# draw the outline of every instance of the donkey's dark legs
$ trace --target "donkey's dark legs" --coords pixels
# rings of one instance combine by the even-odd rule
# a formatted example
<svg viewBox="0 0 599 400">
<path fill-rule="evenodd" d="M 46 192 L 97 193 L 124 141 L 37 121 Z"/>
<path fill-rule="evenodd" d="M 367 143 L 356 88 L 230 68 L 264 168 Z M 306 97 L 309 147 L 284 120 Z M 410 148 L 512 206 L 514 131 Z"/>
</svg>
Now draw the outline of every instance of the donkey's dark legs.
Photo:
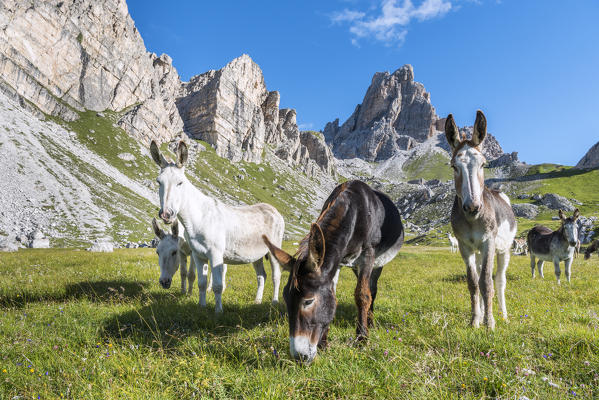
<svg viewBox="0 0 599 400">
<path fill-rule="evenodd" d="M 355 292 L 355 299 L 358 310 L 358 321 L 356 331 L 358 341 L 359 340 L 365 340 L 368 335 L 368 315 L 372 302 L 372 297 L 370 287 L 370 280 L 373 268 L 374 260 L 374 248 L 369 248 L 364 250 L 364 263 L 360 269 L 358 276 L 358 280 Z"/>
<path fill-rule="evenodd" d="M 370 281 L 370 289 L 372 298 L 370 308 L 368 315 L 367 323 L 369 328 L 373 326 L 373 320 L 374 304 L 376 297 L 378 289 L 378 280 L 382 272 L 382 267 L 380 268 L 374 268 L 371 274 Z"/>
</svg>

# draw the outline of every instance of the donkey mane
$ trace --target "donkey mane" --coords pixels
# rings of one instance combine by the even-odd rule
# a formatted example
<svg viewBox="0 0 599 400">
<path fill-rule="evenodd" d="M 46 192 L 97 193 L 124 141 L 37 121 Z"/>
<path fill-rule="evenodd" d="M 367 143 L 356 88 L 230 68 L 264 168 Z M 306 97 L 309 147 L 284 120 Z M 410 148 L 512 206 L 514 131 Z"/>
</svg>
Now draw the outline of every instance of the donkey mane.
<svg viewBox="0 0 599 400">
<path fill-rule="evenodd" d="M 324 226 L 328 227 L 333 226 L 337 228 L 338 224 L 335 220 L 339 219 L 338 213 L 339 207 L 343 207 L 343 211 L 345 211 L 344 205 L 336 204 L 339 198 L 347 188 L 347 184 L 343 183 L 335 188 L 335 189 L 327 199 L 320 214 L 315 223 L 321 228 Z M 294 256 L 295 262 L 291 271 L 293 284 L 297 289 L 298 286 L 297 280 L 300 267 L 309 254 L 309 245 L 310 233 L 307 233 L 301 240 Z M 330 233 L 330 229 L 325 229 L 323 233 L 325 237 L 325 246 L 322 247 L 327 248 L 326 243 L 330 243 L 334 245 L 336 242 L 336 238 L 332 238 L 326 233 Z M 325 258 L 326 256 L 326 250 L 325 251 Z"/>
</svg>

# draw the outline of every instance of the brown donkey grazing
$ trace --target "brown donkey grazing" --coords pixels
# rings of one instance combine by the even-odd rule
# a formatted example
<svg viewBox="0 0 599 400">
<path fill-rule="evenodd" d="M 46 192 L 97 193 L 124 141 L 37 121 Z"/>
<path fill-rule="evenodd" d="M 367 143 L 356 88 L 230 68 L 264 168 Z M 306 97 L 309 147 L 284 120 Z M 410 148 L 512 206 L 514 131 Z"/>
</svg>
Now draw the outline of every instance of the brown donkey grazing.
<svg viewBox="0 0 599 400">
<path fill-rule="evenodd" d="M 586 260 L 590 259 L 591 256 L 593 252 L 597 251 L 598 256 L 599 254 L 599 239 L 595 240 L 591 243 L 591 244 L 585 251 L 584 259 Z"/>
<path fill-rule="evenodd" d="M 507 321 L 507 312 L 505 302 L 506 270 L 509 263 L 510 251 L 517 229 L 516 220 L 508 197 L 500 192 L 488 189 L 484 184 L 484 176 L 483 167 L 486 160 L 481 151 L 481 145 L 486 135 L 486 119 L 483 113 L 478 110 L 471 140 L 461 136 L 451 114 L 447 117 L 445 127 L 446 137 L 452 151 L 451 167 L 453 168 L 456 194 L 451 214 L 451 222 L 454 233 L 458 240 L 460 253 L 466 265 L 467 271 L 468 287 L 470 292 L 472 316 L 471 323 L 472 327 L 479 327 L 482 318 L 490 329 L 494 329 L 495 323 L 492 311 L 492 302 L 494 291 L 492 276 L 495 252 L 497 256 L 497 271 L 495 281 L 498 291 L 498 301 L 503 318 Z"/>
<path fill-rule="evenodd" d="M 263 238 L 271 253 L 286 270 L 290 271 L 288 282 L 283 291 L 289 318 L 290 352 L 295 359 L 309 363 L 315 358 L 318 347 L 326 347 L 329 326 L 334 317 L 336 308 L 335 283 L 341 265 L 352 267 L 358 279 L 355 291 L 355 299 L 358 309 L 357 339 L 365 339 L 368 334 L 368 327 L 372 322 L 372 313 L 377 292 L 377 282 L 383 266 L 396 255 L 403 243 L 404 231 L 398 209 L 386 195 L 371 188 L 361 181 L 349 181 L 336 187 L 325 203 L 317 221 L 311 225 L 310 233 L 302 240 L 295 256 L 291 256 L 271 243 L 267 236 Z"/>
</svg>

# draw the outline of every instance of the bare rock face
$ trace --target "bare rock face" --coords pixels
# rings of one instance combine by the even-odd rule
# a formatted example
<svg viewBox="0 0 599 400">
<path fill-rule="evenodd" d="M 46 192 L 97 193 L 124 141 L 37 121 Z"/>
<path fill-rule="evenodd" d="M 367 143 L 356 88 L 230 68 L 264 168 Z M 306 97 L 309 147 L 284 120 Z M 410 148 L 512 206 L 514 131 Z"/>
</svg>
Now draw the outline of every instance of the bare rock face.
<svg viewBox="0 0 599 400">
<path fill-rule="evenodd" d="M 409 143 L 405 138 L 398 142 L 399 136 L 408 136 L 421 143 L 431 137 L 435 130 L 438 118 L 430 100 L 430 96 L 422 84 L 414 81 L 413 69 L 411 65 L 405 65 L 391 74 L 387 72 L 375 74 L 361 104 L 357 106 L 354 112 L 340 128 L 338 119 L 326 125 L 324 131 L 326 141 L 332 146 L 334 155 L 339 158 L 352 158 L 356 157 L 371 161 L 385 160 L 393 156 L 399 150 L 405 150 Z"/>
<path fill-rule="evenodd" d="M 599 142 L 592 146 L 582 159 L 576 164 L 576 168 L 581 169 L 591 169 L 599 167 Z"/>
<path fill-rule="evenodd" d="M 191 137 L 203 140 L 214 146 L 218 155 L 236 161 L 261 162 L 265 144 L 273 146 L 278 157 L 292 164 L 297 165 L 311 176 L 315 170 L 313 164 L 324 172 L 331 173 L 333 164 L 331 154 L 324 142 L 319 145 L 308 139 L 303 140 L 296 121 L 296 111 L 292 109 L 279 109 L 280 96 L 277 91 L 268 91 L 266 87 L 261 69 L 248 55 L 243 55 L 216 71 L 212 70 L 194 77 L 188 83 L 183 83 L 177 105 L 184 124 L 184 131 Z"/>
<path fill-rule="evenodd" d="M 52 1 L 36 0 L 7 0 L 0 3 L 0 90 L 24 104 L 29 103 L 43 113 L 58 116 L 70 120 L 78 118 L 76 112 L 85 109 L 123 111 L 130 107 L 136 106 L 127 112 L 120 123 L 133 136 L 146 141 L 151 138 L 166 139 L 183 127 L 173 100 L 179 88 L 179 77 L 167 55 L 159 57 L 146 51 L 143 41 L 129 14 L 125 0 L 108 0 L 97 2 L 92 0 Z"/>
</svg>

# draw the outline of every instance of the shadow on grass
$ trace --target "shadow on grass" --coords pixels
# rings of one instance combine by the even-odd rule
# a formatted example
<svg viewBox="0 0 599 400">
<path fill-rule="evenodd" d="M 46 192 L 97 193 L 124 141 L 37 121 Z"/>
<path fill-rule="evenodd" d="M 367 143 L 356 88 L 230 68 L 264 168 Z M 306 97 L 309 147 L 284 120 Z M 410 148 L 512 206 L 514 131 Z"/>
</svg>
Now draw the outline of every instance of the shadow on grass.
<svg viewBox="0 0 599 400">
<path fill-rule="evenodd" d="M 452 274 L 442 277 L 442 281 L 446 282 L 455 283 L 462 283 L 467 284 L 467 277 L 466 273 L 454 273 L 456 274 Z M 509 269 L 507 273 L 506 271 L 506 279 L 509 285 L 510 280 L 511 281 L 516 281 L 521 280 L 520 276 L 509 273 Z M 495 279 L 495 274 L 493 274 L 493 279 Z"/>
<path fill-rule="evenodd" d="M 39 294 L 26 292 L 22 293 L 16 293 L 9 296 L 0 296 L 0 307 L 14 307 L 21 308 L 30 303 L 51 302 L 62 302 L 79 299 L 86 299 L 93 302 L 101 302 L 126 301 L 138 298 L 144 291 L 148 285 L 144 282 L 117 280 L 98 280 L 94 281 L 83 281 L 66 285 L 64 291 L 53 293 L 43 293 Z"/>
<path fill-rule="evenodd" d="M 584 174 L 589 172 L 592 170 L 577 169 L 572 168 L 568 169 L 565 169 L 547 172 L 521 176 L 516 178 L 491 178 L 484 181 L 489 185 L 493 183 L 498 183 L 510 181 L 524 182 L 554 178 L 570 177 Z"/>
<path fill-rule="evenodd" d="M 188 337 L 199 337 L 203 338 L 216 337 L 224 338 L 241 332 L 272 323 L 284 325 L 286 330 L 288 326 L 286 308 L 284 303 L 272 304 L 268 301 L 261 304 L 226 304 L 226 298 L 223 305 L 224 310 L 222 315 L 215 315 L 213 304 L 201 309 L 195 296 L 189 297 L 190 301 L 179 302 L 176 297 L 171 294 L 158 295 L 152 294 L 150 303 L 140 308 L 128 311 L 115 315 L 104 321 L 102 328 L 103 334 L 116 340 L 130 340 L 135 343 L 165 349 L 178 347 L 182 340 Z M 332 324 L 355 326 L 357 321 L 357 309 L 353 303 L 342 303 L 337 306 L 336 315 Z"/>
</svg>

